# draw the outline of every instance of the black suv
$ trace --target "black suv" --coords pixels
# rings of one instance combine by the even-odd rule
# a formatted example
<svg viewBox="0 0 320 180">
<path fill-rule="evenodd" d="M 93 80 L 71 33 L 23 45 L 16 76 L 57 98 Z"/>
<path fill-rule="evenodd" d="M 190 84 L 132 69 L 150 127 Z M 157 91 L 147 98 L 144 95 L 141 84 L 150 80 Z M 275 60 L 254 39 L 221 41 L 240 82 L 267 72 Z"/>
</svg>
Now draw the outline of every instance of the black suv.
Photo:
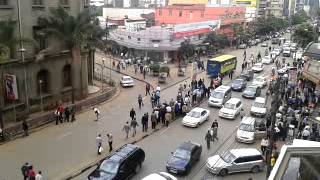
<svg viewBox="0 0 320 180">
<path fill-rule="evenodd" d="M 101 164 L 91 173 L 89 174 L 88 179 L 91 180 L 123 180 L 127 179 L 135 174 L 139 172 L 142 163 L 145 159 L 145 152 L 139 147 L 135 145 L 131 144 L 126 144 L 119 149 L 110 156 L 103 160 Z"/>
<path fill-rule="evenodd" d="M 202 150 L 202 146 L 199 144 L 192 142 L 188 141 L 190 142 L 185 142 L 180 145 L 172 155 L 168 161 L 167 160 L 166 168 L 168 172 L 181 175 L 183 174 L 187 174 L 190 170 L 193 165 L 200 159 Z"/>
</svg>

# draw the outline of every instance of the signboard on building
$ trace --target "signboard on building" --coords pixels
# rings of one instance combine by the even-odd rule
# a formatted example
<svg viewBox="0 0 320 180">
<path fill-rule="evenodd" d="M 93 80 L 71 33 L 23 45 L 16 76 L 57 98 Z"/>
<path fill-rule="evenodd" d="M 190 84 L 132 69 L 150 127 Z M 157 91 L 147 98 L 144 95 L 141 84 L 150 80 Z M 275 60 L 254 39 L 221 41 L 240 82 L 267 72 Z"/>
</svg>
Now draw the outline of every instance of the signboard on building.
<svg viewBox="0 0 320 180">
<path fill-rule="evenodd" d="M 6 98 L 9 100 L 17 100 L 18 98 L 18 92 L 17 87 L 16 76 L 14 75 L 5 74 L 4 77 L 5 82 Z"/>
</svg>

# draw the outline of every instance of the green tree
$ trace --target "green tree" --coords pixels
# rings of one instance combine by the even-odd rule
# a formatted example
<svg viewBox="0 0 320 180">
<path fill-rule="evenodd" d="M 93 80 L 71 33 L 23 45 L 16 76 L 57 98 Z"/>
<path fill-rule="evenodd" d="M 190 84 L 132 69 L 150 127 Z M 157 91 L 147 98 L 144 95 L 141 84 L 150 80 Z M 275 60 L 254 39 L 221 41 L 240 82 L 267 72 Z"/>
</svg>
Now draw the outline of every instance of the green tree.
<svg viewBox="0 0 320 180">
<path fill-rule="evenodd" d="M 46 34 L 53 36 L 63 41 L 67 49 L 70 50 L 72 58 L 72 77 L 79 76 L 74 67 L 82 67 L 81 58 L 81 50 L 84 46 L 88 47 L 88 46 L 92 47 L 95 41 L 100 40 L 102 35 L 100 27 L 96 24 L 98 24 L 94 17 L 90 15 L 89 10 L 85 10 L 79 14 L 75 17 L 71 15 L 61 5 L 57 8 L 51 8 L 48 16 L 40 17 L 38 21 L 39 26 L 43 27 Z M 82 71 L 80 71 L 81 87 L 81 93 L 83 89 L 82 80 Z M 74 81 L 72 81 L 72 85 L 74 88 Z M 75 99 L 72 97 L 72 101 Z"/>
<path fill-rule="evenodd" d="M 204 41 L 204 42 L 209 43 L 213 51 L 213 49 L 223 48 L 229 45 L 229 42 L 227 37 L 226 36 L 218 35 L 214 32 L 212 32 L 209 34 L 208 35 Z"/>
<path fill-rule="evenodd" d="M 301 11 L 297 13 L 296 13 L 291 16 L 291 23 L 292 25 L 296 25 L 301 24 L 307 21 L 309 18 L 306 13 L 305 11 Z"/>
<path fill-rule="evenodd" d="M 191 44 L 189 40 L 185 40 L 187 41 L 182 42 L 178 50 L 178 57 L 179 65 L 182 59 L 184 61 L 189 59 L 190 57 L 194 56 L 195 52 L 195 46 L 192 44 Z"/>
<path fill-rule="evenodd" d="M 309 23 L 305 23 L 300 25 L 299 25 L 295 30 L 292 36 L 293 41 L 297 43 L 303 47 L 305 47 L 311 42 L 314 40 L 315 33 L 313 28 Z"/>
</svg>

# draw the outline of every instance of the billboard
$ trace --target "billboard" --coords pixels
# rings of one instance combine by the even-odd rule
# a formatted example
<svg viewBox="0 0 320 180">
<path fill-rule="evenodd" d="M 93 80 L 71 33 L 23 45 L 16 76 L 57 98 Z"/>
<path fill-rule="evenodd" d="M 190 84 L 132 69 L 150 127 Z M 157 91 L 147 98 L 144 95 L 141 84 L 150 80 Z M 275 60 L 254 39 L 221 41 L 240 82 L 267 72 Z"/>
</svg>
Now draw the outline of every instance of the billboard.
<svg viewBox="0 0 320 180">
<path fill-rule="evenodd" d="M 5 83 L 6 97 L 9 100 L 16 100 L 18 99 L 18 95 L 17 86 L 16 76 L 14 75 L 5 74 L 4 77 L 5 75 L 4 79 Z"/>
<path fill-rule="evenodd" d="M 238 5 L 243 5 L 249 7 L 257 7 L 257 0 L 235 0 L 235 3 Z"/>
</svg>

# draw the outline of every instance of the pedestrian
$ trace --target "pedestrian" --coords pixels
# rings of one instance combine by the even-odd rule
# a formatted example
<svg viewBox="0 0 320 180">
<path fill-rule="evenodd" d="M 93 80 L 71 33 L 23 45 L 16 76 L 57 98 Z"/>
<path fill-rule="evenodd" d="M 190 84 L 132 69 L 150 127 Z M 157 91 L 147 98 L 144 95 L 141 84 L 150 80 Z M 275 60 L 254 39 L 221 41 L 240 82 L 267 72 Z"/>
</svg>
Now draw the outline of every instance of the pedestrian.
<svg viewBox="0 0 320 180">
<path fill-rule="evenodd" d="M 155 111 L 153 111 L 150 117 L 151 121 L 152 129 L 155 129 L 156 127 L 157 121 L 157 117 L 155 113 Z"/>
<path fill-rule="evenodd" d="M 28 132 L 29 128 L 28 124 L 25 119 L 24 121 L 23 119 L 22 128 L 24 132 L 24 136 L 29 136 Z"/>
<path fill-rule="evenodd" d="M 217 134 L 218 128 L 219 127 L 213 126 L 215 127 L 211 128 L 211 132 L 210 130 L 211 134 L 212 141 L 216 140 L 214 139 L 218 140 Z"/>
<path fill-rule="evenodd" d="M 243 72 L 245 68 L 245 64 L 243 63 L 242 62 L 241 69 L 242 67 L 241 72 Z"/>
<path fill-rule="evenodd" d="M 302 132 L 302 137 L 304 140 L 308 140 L 309 136 L 310 136 L 310 132 L 308 127 L 310 126 L 306 126 Z"/>
<path fill-rule="evenodd" d="M 244 109 L 242 107 L 240 113 L 241 121 L 245 115 Z"/>
<path fill-rule="evenodd" d="M 27 180 L 28 176 L 29 167 L 29 163 L 27 162 L 21 167 L 21 171 L 24 178 L 24 180 Z"/>
<path fill-rule="evenodd" d="M 101 153 L 102 141 L 101 134 L 98 134 L 98 136 L 96 138 L 97 152 L 99 156 Z"/>
<path fill-rule="evenodd" d="M 75 107 L 72 107 L 71 114 L 71 122 L 74 122 L 76 120 L 75 115 Z"/>
<path fill-rule="evenodd" d="M 146 85 L 146 97 L 149 93 L 150 96 L 150 84 L 148 82 Z"/>
<path fill-rule="evenodd" d="M 0 140 L 3 141 L 5 140 L 4 135 L 4 133 L 0 125 Z"/>
<path fill-rule="evenodd" d="M 100 110 L 96 107 L 93 108 L 94 113 L 96 116 L 96 120 L 94 121 L 98 121 L 100 113 Z"/>
<path fill-rule="evenodd" d="M 142 127 L 142 132 L 147 132 L 147 121 L 149 121 L 145 118 L 148 118 L 146 116 L 146 112 L 142 117 L 141 121 Z"/>
<path fill-rule="evenodd" d="M 172 117 L 171 110 L 170 112 L 166 112 L 165 115 L 165 123 L 168 128 L 169 125 L 170 120 L 171 122 Z"/>
<path fill-rule="evenodd" d="M 113 141 L 113 137 L 111 133 L 109 133 L 107 134 L 109 147 L 109 151 L 110 153 L 113 149 L 112 145 Z"/>
<path fill-rule="evenodd" d="M 211 135 L 209 130 L 208 130 L 205 136 L 206 144 L 207 144 L 207 148 L 209 151 L 210 147 L 211 139 L 212 139 Z"/>
<path fill-rule="evenodd" d="M 216 127 L 218 128 L 218 124 L 217 119 L 215 119 L 211 126 L 211 128 Z"/>
<path fill-rule="evenodd" d="M 265 155 L 266 149 L 268 146 L 269 145 L 267 137 L 263 137 L 265 138 L 262 138 L 260 145 L 261 149 L 263 155 Z"/>
<path fill-rule="evenodd" d="M 38 172 L 36 175 L 35 180 L 43 180 L 42 173 L 43 172 L 39 171 Z"/>
<path fill-rule="evenodd" d="M 136 116 L 136 113 L 134 109 L 132 108 L 130 111 L 130 115 L 129 115 L 131 118 L 132 121 Z"/>
<path fill-rule="evenodd" d="M 123 129 L 121 130 L 125 131 L 126 135 L 126 139 L 128 139 L 128 137 L 130 130 L 130 126 L 128 120 L 123 127 Z"/>
<path fill-rule="evenodd" d="M 232 81 L 233 77 L 234 71 L 233 69 L 230 73 L 230 78 Z"/>
<path fill-rule="evenodd" d="M 64 121 L 66 122 L 70 122 L 70 112 L 69 107 L 66 107 L 64 112 L 65 114 L 65 120 Z"/>
<path fill-rule="evenodd" d="M 146 68 L 144 68 L 143 71 L 143 77 L 145 80 L 146 72 Z"/>
<path fill-rule="evenodd" d="M 141 94 L 139 94 L 138 97 L 138 102 L 139 108 L 140 110 L 142 105 L 143 107 L 143 103 Z"/>
<path fill-rule="evenodd" d="M 273 168 L 276 162 L 276 159 L 274 154 L 272 154 L 270 163 L 271 167 L 272 168 Z"/>
<path fill-rule="evenodd" d="M 132 136 L 133 138 L 136 134 L 136 127 L 139 126 L 136 120 L 136 118 L 133 118 L 131 121 L 130 125 L 132 129 Z"/>
<path fill-rule="evenodd" d="M 29 165 L 28 176 L 28 180 L 35 180 L 36 173 L 35 172 L 32 165 L 30 167 Z"/>
</svg>

